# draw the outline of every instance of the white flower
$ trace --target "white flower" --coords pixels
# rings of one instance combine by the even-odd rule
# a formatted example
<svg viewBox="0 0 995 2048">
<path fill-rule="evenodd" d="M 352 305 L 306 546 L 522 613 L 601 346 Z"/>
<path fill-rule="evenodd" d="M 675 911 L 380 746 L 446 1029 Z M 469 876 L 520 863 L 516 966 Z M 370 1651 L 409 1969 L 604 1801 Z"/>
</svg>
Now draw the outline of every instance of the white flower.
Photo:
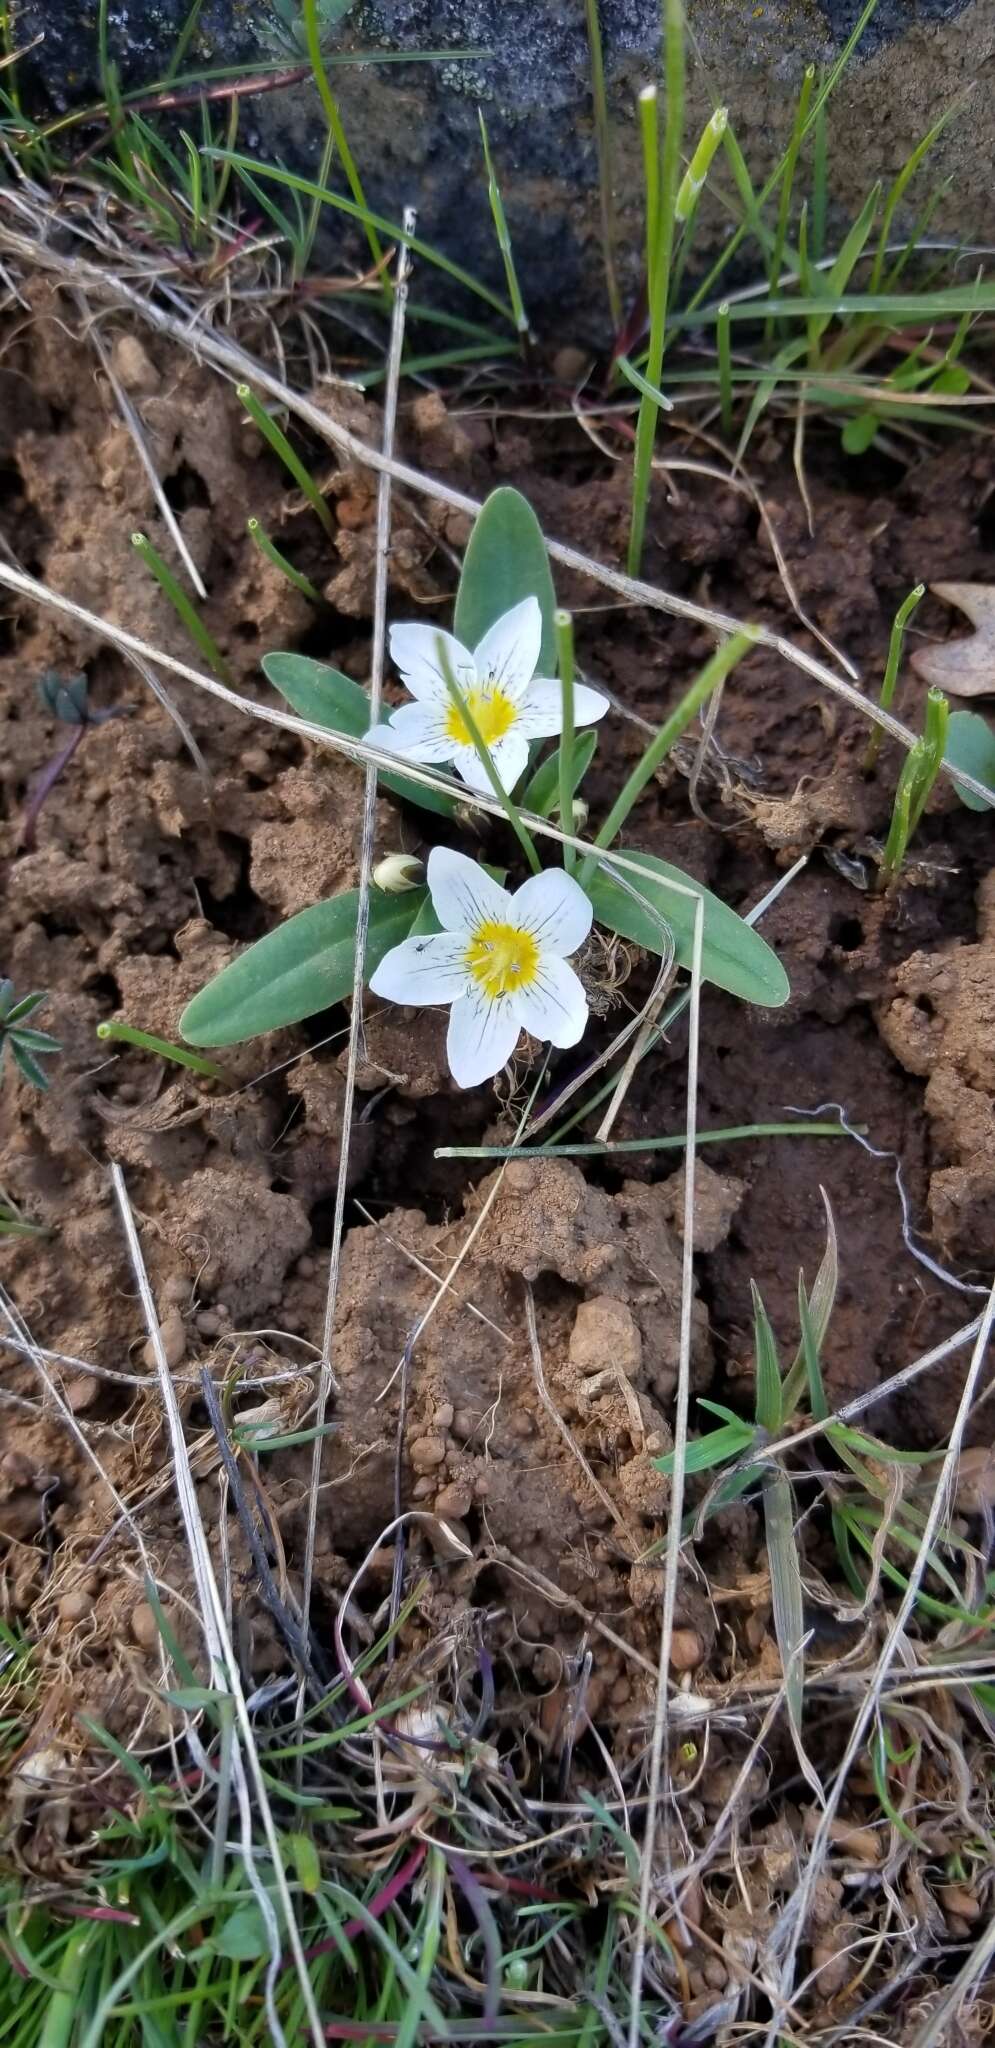
<svg viewBox="0 0 995 2048">
<path fill-rule="evenodd" d="M 428 856 L 427 879 L 435 914 L 443 930 L 434 935 L 411 936 L 386 954 L 369 982 L 373 992 L 401 1005 L 452 1005 L 447 1044 L 449 1067 L 459 1087 L 470 1088 L 497 1074 L 513 1052 L 521 1030 L 563 1048 L 580 1041 L 589 1011 L 582 983 L 565 959 L 587 939 L 592 920 L 592 904 L 575 880 L 558 869 L 530 877 L 513 896 L 495 882 L 482 867 L 458 852 L 435 847 Z"/>
<path fill-rule="evenodd" d="M 390 654 L 415 702 L 395 709 L 388 725 L 379 725 L 364 735 L 368 741 L 418 763 L 452 765 L 468 785 L 486 792 L 491 786 L 466 724 L 447 687 L 445 667 L 461 693 L 505 789 L 511 791 L 527 766 L 529 742 L 557 735 L 562 731 L 561 683 L 535 675 L 542 639 L 542 615 L 537 599 L 530 595 L 497 620 L 472 653 L 442 628 L 423 623 L 394 626 L 390 635 Z M 609 707 L 607 698 L 583 684 L 574 684 L 574 723 L 579 727 L 599 720 Z"/>
</svg>

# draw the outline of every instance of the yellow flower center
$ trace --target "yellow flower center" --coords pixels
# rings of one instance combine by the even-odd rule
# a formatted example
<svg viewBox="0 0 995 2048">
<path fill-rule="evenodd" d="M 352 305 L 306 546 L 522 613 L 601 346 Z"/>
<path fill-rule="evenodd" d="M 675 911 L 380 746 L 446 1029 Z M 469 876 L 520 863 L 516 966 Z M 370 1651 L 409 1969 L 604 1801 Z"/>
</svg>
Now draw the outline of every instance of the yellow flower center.
<svg viewBox="0 0 995 2048">
<path fill-rule="evenodd" d="M 515 723 L 518 712 L 517 704 L 497 685 L 483 687 L 477 686 L 463 692 L 463 700 L 486 747 L 491 748 L 505 736 Z M 446 736 L 457 745 L 473 745 L 473 739 L 468 725 L 459 707 L 451 702 L 446 715 Z"/>
<path fill-rule="evenodd" d="M 539 948 L 531 934 L 506 923 L 488 920 L 478 927 L 469 942 L 466 954 L 466 967 L 483 994 L 491 1001 L 530 985 L 536 976 L 539 960 Z"/>
</svg>

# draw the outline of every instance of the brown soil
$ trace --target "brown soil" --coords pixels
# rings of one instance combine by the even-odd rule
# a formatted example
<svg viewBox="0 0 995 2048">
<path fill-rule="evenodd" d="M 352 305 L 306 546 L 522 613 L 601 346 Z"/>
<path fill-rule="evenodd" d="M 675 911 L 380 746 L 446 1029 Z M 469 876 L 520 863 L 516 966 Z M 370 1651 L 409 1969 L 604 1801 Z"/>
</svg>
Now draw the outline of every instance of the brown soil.
<svg viewBox="0 0 995 2048">
<path fill-rule="evenodd" d="M 40 1020 L 64 1045 L 45 1096 L 3 1070 L 0 1187 L 48 1237 L 3 1241 L 0 1270 L 52 1378 L 7 1350 L 0 1490 L 4 1618 L 25 1622 L 65 1670 L 59 1740 L 81 1748 L 80 1704 L 126 1735 L 150 1708 L 121 1672 L 153 1670 L 155 1634 L 134 1561 L 92 1456 L 136 1513 L 164 1586 L 190 1587 L 143 1324 L 108 1184 L 108 1161 L 124 1165 L 191 1434 L 205 1430 L 196 1377 L 202 1362 L 260 1380 L 283 1429 L 305 1411 L 321 1324 L 342 1112 L 341 1011 L 223 1055 L 230 1088 L 180 1076 L 131 1051 L 109 1061 L 94 1026 L 116 1014 L 173 1038 L 184 1002 L 246 939 L 355 878 L 360 778 L 355 770 L 176 684 L 174 692 L 208 762 L 206 783 L 139 675 L 57 616 L 7 602 L 2 623 L 3 972 L 52 996 Z M 638 1560 L 665 1527 L 667 1487 L 651 1461 L 667 1447 L 677 1352 L 680 1190 L 668 1155 L 636 1154 L 621 1167 L 522 1162 L 508 1169 L 466 1263 L 414 1349 L 402 1465 L 403 1504 L 433 1507 L 470 1545 L 469 1563 L 439 1530 L 411 1539 L 435 1565 L 416 1622 L 427 1635 L 486 1613 L 503 1714 L 519 1685 L 539 1698 L 541 1739 L 556 1749 L 565 1675 L 583 1640 L 596 1647 L 585 1710 L 619 1742 L 640 1740 L 658 1624 L 659 1570 Z M 703 1006 L 701 1126 L 740 1124 L 833 1100 L 900 1164 L 922 1242 L 955 1273 L 977 1281 L 990 1261 L 995 1217 L 995 972 L 987 822 L 938 790 L 917 843 L 918 865 L 887 899 L 856 889 L 825 852 L 857 856 L 885 827 L 897 760 L 886 747 L 876 781 L 861 780 L 859 723 L 764 648 L 737 671 L 717 727 L 730 772 L 701 780 L 706 822 L 690 815 L 685 779 L 672 770 L 647 792 L 629 831 L 745 909 L 800 849 L 813 857 L 764 923 L 792 979 L 785 1010 L 753 1013 L 710 991 Z M 441 1022 L 370 1008 L 343 1270 L 317 1556 L 318 1594 L 330 1602 L 393 1514 L 400 1355 L 496 1183 L 489 1169 L 433 1160 L 438 1142 L 508 1141 L 510 1116 L 486 1090 L 461 1097 L 443 1076 Z M 904 1244 L 893 1166 L 843 1142 L 777 1140 L 714 1148 L 702 1168 L 694 1388 L 748 1406 L 752 1367 L 748 1281 L 756 1279 L 786 1352 L 796 1341 L 797 1269 L 813 1278 L 824 1244 L 823 1184 L 838 1222 L 842 1281 L 826 1357 L 834 1397 L 869 1388 L 968 1319 L 970 1300 L 914 1262 Z M 265 651 L 300 646 L 363 677 L 368 658 L 373 504 L 366 478 L 336 474 L 337 558 L 330 570 L 313 517 L 285 498 L 281 477 L 229 391 L 184 357 L 120 333 L 114 359 L 143 415 L 154 457 L 211 594 L 205 614 L 241 689 L 262 698 Z M 12 337 L 5 366 L 2 531 L 24 568 L 181 656 L 189 652 L 171 610 L 127 544 L 136 526 L 169 548 L 114 403 L 41 293 L 29 340 Z M 809 536 L 783 441 L 771 429 L 752 459 L 803 605 L 871 678 L 879 674 L 895 604 L 915 580 L 990 577 L 988 444 L 945 446 L 903 472 L 882 457 L 848 466 L 816 427 L 809 446 L 815 537 Z M 402 437 L 411 456 L 478 495 L 502 480 L 528 492 L 546 529 L 608 560 L 623 552 L 626 479 L 571 429 L 463 418 L 422 397 L 403 408 Z M 749 500 L 709 479 L 679 475 L 677 503 L 658 490 L 646 569 L 660 583 L 803 637 Z M 579 610 L 581 661 L 642 718 L 657 720 L 707 648 L 698 628 L 606 606 L 601 590 L 564 583 L 561 596 Z M 722 1584 L 750 1588 L 730 1628 L 689 1577 L 678 1614 L 685 1663 L 726 1682 L 755 1659 L 766 1630 L 761 1532 L 749 1508 L 726 1515 Z M 25 794 L 61 737 L 35 696 L 41 671 L 83 667 L 98 705 L 130 703 L 130 715 L 90 734 L 42 812 L 34 850 L 18 848 Z M 449 604 L 465 521 L 396 504 L 394 615 Z M 680 1030 L 638 1070 L 615 1135 L 628 1138 L 682 1128 L 686 1045 Z M 875 1420 L 918 1447 L 945 1436 L 963 1367 L 953 1360 Z M 267 1495 L 293 1584 L 300 1573 L 311 1446 L 270 1462 Z M 317 614 L 250 548 L 243 522 L 251 509 L 327 590 L 332 607 Z M 638 726 L 609 720 L 588 790 L 597 811 L 643 742 Z M 255 1675 L 283 1657 L 269 1621 L 248 1605 L 243 1650 Z M 546 1382 L 572 1443 L 542 1403 L 524 1316 L 531 1286 Z M 418 845 L 419 819 L 380 804 L 380 843 Z M 205 1517 L 217 1521 L 218 1496 L 207 1432 L 197 1468 Z M 335 393 L 326 397 L 375 438 L 376 407 Z M 915 719 L 922 689 L 908 681 L 898 708 Z M 235 1582 L 252 1576 L 232 1522 Z M 370 1572 L 379 1599 L 391 1561 L 381 1550 Z M 922 630 L 946 631 L 945 614 L 926 602 Z"/>
</svg>

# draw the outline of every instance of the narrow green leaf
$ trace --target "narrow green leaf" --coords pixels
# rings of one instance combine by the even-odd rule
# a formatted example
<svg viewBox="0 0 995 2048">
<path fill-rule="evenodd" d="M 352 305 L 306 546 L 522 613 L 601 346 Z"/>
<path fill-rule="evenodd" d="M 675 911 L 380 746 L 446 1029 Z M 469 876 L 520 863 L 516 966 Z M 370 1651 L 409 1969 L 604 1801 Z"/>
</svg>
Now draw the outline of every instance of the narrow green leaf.
<svg viewBox="0 0 995 2048">
<path fill-rule="evenodd" d="M 500 487 L 489 495 L 477 517 L 466 550 L 456 600 L 453 631 L 458 639 L 472 651 L 495 621 L 528 595 L 535 595 L 541 607 L 543 627 L 538 673 L 549 678 L 555 674 L 556 646 L 554 627 L 555 595 L 545 542 L 536 515 L 526 499 L 511 487 Z"/>
<path fill-rule="evenodd" d="M 750 1426 L 741 1420 L 734 1425 L 729 1424 L 687 1444 L 684 1468 L 686 1474 L 700 1473 L 740 1455 L 748 1449 L 753 1442 L 754 1432 Z M 653 1461 L 657 1470 L 671 1477 L 675 1468 L 675 1453 L 671 1452 Z"/>
<path fill-rule="evenodd" d="M 520 798 L 520 809 L 548 818 L 557 807 L 559 799 L 559 777 L 560 749 L 558 748 L 535 771 Z M 598 744 L 597 733 L 591 728 L 575 735 L 574 741 L 571 780 L 572 794 L 576 794 L 591 763 Z M 570 830 L 569 821 L 564 821 L 564 830 Z"/>
<path fill-rule="evenodd" d="M 345 999 L 352 992 L 358 891 L 351 890 L 302 911 L 249 947 L 191 1000 L 180 1019 L 180 1032 L 190 1043 L 200 1046 L 229 1045 L 295 1023 Z M 366 957 L 367 973 L 371 973 L 390 949 L 406 938 L 427 894 L 420 889 L 398 897 L 371 895 Z"/>
<path fill-rule="evenodd" d="M 350 678 L 329 666 L 300 654 L 275 652 L 265 656 L 262 665 L 267 678 L 299 716 L 330 731 L 361 739 L 370 728 L 370 703 L 365 691 Z M 378 777 L 381 785 L 400 797 L 438 815 L 453 816 L 455 800 L 394 773 L 384 772 Z"/>
<path fill-rule="evenodd" d="M 978 780 L 995 790 L 995 729 L 983 715 L 974 712 L 956 711 L 951 714 L 948 723 L 944 758 L 946 762 L 971 774 Z M 961 803 L 971 810 L 982 811 L 995 806 L 970 792 L 957 787 L 956 792 Z"/>
<path fill-rule="evenodd" d="M 774 1436 L 780 1431 L 783 1421 L 783 1397 L 775 1338 L 762 1299 L 755 1283 L 751 1281 L 751 1291 L 753 1300 L 756 1384 L 755 1389 L 756 1417 L 758 1425 Z"/>
<path fill-rule="evenodd" d="M 704 980 L 760 1007 L 781 1007 L 791 992 L 782 964 L 767 943 L 732 910 L 680 869 L 635 848 L 618 848 L 619 852 L 652 872 L 653 879 L 626 873 L 624 888 L 604 864 L 596 870 L 587 889 L 597 920 L 650 952 L 662 953 L 661 918 L 672 932 L 678 964 L 691 967 L 695 908 L 689 896 L 677 893 L 674 883 L 701 896 L 704 908 L 702 971 Z M 646 901 L 645 909 L 630 888 Z"/>
</svg>

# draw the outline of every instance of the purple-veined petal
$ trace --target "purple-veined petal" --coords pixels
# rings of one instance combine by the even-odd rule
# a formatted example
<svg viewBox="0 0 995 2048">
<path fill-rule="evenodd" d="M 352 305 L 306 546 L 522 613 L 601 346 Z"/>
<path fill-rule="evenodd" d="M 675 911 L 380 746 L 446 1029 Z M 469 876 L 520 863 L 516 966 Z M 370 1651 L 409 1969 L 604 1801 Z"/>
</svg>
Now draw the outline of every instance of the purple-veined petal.
<svg viewBox="0 0 995 2048">
<path fill-rule="evenodd" d="M 517 891 L 512 901 L 511 915 L 513 923 L 533 936 L 541 952 L 561 957 L 571 954 L 583 944 L 589 934 L 593 918 L 592 903 L 575 880 L 561 869 L 549 869 L 529 878 Z"/>
<path fill-rule="evenodd" d="M 510 1058 L 518 1039 L 520 1026 L 508 997 L 489 999 L 477 988 L 471 994 L 463 995 L 453 1003 L 447 1038 L 447 1055 L 451 1073 L 461 1088 L 474 1087 L 496 1075 Z"/>
<path fill-rule="evenodd" d="M 470 937 L 485 921 L 508 922 L 511 914 L 512 898 L 480 865 L 458 851 L 436 846 L 428 855 L 427 881 L 435 913 L 444 931 Z"/>
<path fill-rule="evenodd" d="M 535 978 L 509 998 L 519 1024 L 535 1038 L 561 1048 L 576 1045 L 585 1031 L 588 1015 L 587 998 L 578 976 L 565 960 L 548 955 L 541 959 Z"/>
<path fill-rule="evenodd" d="M 530 595 L 513 607 L 492 625 L 474 650 L 474 660 L 479 681 L 483 685 L 489 680 L 495 681 L 510 698 L 520 699 L 533 675 L 538 662 L 542 638 L 542 616 L 538 600 Z"/>
<path fill-rule="evenodd" d="M 559 735 L 562 729 L 562 694 L 560 681 L 544 678 L 533 678 L 519 704 L 519 729 L 530 740 Z M 609 700 L 600 693 L 583 684 L 574 684 L 574 723 L 577 728 L 598 721 L 610 709 Z"/>
<path fill-rule="evenodd" d="M 397 1004 L 420 1006 L 447 1004 L 462 996 L 470 984 L 466 961 L 466 939 L 449 931 L 436 934 L 409 937 L 388 952 L 371 977 L 369 985 L 373 993 Z"/>
<path fill-rule="evenodd" d="M 476 674 L 473 656 L 455 637 L 437 626 L 420 622 L 393 626 L 390 632 L 390 656 L 412 696 L 421 701 L 449 703 L 449 694 L 440 658 L 439 645 L 440 637 L 455 680 L 462 688 L 472 687 Z"/>
</svg>

